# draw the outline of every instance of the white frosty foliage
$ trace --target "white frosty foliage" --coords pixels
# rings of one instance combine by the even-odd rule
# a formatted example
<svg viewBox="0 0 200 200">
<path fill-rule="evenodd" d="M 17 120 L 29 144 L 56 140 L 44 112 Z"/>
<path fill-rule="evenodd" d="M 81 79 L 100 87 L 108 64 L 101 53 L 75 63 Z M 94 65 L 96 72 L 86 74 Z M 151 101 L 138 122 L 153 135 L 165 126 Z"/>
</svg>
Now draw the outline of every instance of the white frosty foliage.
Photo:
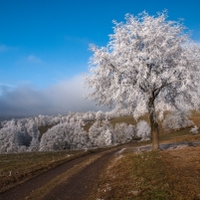
<svg viewBox="0 0 200 200">
<path fill-rule="evenodd" d="M 0 153 L 20 152 L 24 151 L 61 150 L 68 148 L 75 149 L 89 148 L 91 146 L 87 134 L 82 127 L 84 121 L 91 120 L 95 120 L 96 113 L 90 111 L 86 113 L 69 113 L 68 115 L 48 116 L 40 115 L 36 117 L 25 118 L 21 119 L 14 119 L 9 121 L 5 121 L 1 122 L 0 131 Z M 49 127 L 54 126 L 46 134 L 41 135 L 38 129 L 40 127 Z M 62 125 L 66 123 L 68 125 Z"/>
<path fill-rule="evenodd" d="M 105 133 L 105 137 L 104 135 L 105 139 L 105 145 L 108 146 L 112 144 L 112 134 L 108 128 Z"/>
<path fill-rule="evenodd" d="M 101 111 L 98 111 L 96 114 L 96 120 L 104 120 L 105 118 L 105 113 Z"/>
<path fill-rule="evenodd" d="M 119 123 L 121 124 L 116 124 L 115 127 L 113 137 L 114 142 L 120 144 L 118 143 L 123 143 L 131 141 L 136 135 L 136 130 L 134 126 L 132 125 L 128 125 L 124 123 Z"/>
<path fill-rule="evenodd" d="M 83 129 L 80 125 L 80 122 L 78 122 L 74 119 L 73 121 L 71 117 L 70 123 L 67 123 L 59 124 L 55 126 L 50 129 L 45 133 L 43 135 L 41 139 L 39 151 L 53 151 L 58 150 L 75 149 L 79 149 L 90 148 L 91 144 L 88 138 L 88 134 Z"/>
<path fill-rule="evenodd" d="M 171 130 L 178 130 L 182 128 L 193 126 L 195 124 L 190 120 L 188 119 L 188 115 L 186 113 L 178 112 L 174 112 L 169 114 L 168 114 L 164 120 L 163 121 L 162 125 L 164 129 L 168 131 Z"/>
<path fill-rule="evenodd" d="M 116 126 L 114 127 L 112 127 L 109 122 L 105 120 L 102 124 L 100 121 L 96 121 L 91 127 L 89 130 L 89 138 L 93 147 L 97 146 L 102 147 L 100 146 L 105 146 L 113 144 L 118 144 L 128 142 L 134 139 L 136 135 L 136 130 L 134 126 L 132 125 L 128 125 L 124 123 L 114 125 Z"/>
<path fill-rule="evenodd" d="M 110 122 L 105 121 L 101 122 L 98 120 L 96 121 L 95 121 L 93 125 L 90 127 L 88 135 L 89 135 L 89 139 L 93 147 L 97 147 L 106 146 L 108 142 L 109 144 L 109 146 L 112 142 L 112 135 L 111 137 L 112 128 L 109 123 Z M 109 133 L 108 131 L 109 129 Z"/>
<path fill-rule="evenodd" d="M 136 128 L 137 128 L 137 136 L 142 138 L 142 140 L 149 140 L 150 138 L 149 139 L 151 131 L 151 127 L 149 125 L 146 121 L 142 120 L 143 121 L 139 121 Z"/>
<path fill-rule="evenodd" d="M 29 135 L 25 131 L 20 129 L 19 127 L 13 126 L 11 127 L 6 127 L 1 129 L 0 134 L 0 153 L 4 153 L 9 152 L 9 153 L 16 152 L 25 151 L 26 149 L 26 145 L 30 142 Z"/>
<path fill-rule="evenodd" d="M 22 152 L 27 151 L 50 151 L 70 149 L 80 149 L 101 147 L 113 145 L 128 142 L 132 140 L 138 136 L 146 139 L 147 133 L 149 132 L 149 128 L 145 122 L 139 122 L 137 126 L 137 131 L 133 125 L 128 125 L 124 123 L 118 124 L 112 126 L 108 120 L 101 120 L 103 115 L 106 119 L 116 117 L 121 115 L 114 112 L 103 114 L 100 112 L 96 113 L 92 112 L 86 113 L 69 113 L 68 115 L 48 116 L 42 116 L 20 119 L 13 120 L 1 122 L 2 125 L 0 129 L 0 153 Z M 38 129 L 41 126 L 48 126 L 52 127 L 46 132 L 41 135 Z M 84 123 L 93 123 L 88 132 L 83 129 Z M 94 121 L 97 115 L 98 116 L 96 121 Z"/>
<path fill-rule="evenodd" d="M 195 124 L 195 126 L 191 128 L 190 132 L 194 134 L 197 134 L 199 129 L 199 126 L 198 128 Z"/>
</svg>

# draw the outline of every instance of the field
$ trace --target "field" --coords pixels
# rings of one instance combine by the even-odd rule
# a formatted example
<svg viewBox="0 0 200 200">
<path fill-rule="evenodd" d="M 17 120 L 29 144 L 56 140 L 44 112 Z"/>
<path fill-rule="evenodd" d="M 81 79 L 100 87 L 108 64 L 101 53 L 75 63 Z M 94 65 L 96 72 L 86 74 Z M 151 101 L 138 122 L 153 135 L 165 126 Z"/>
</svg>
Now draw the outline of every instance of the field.
<svg viewBox="0 0 200 200">
<path fill-rule="evenodd" d="M 87 152 L 81 151 L 60 151 L 58 152 L 36 152 L 26 153 L 4 154 L 0 154 L 0 192 L 5 190 L 12 186 L 21 182 L 23 182 L 50 169 L 59 165 L 69 160 L 82 155 L 87 154 Z"/>
<path fill-rule="evenodd" d="M 185 199 L 189 200 L 200 199 L 200 147 L 188 147 L 181 149 L 152 152 L 134 153 L 132 148 L 128 148 L 108 162 L 105 168 L 103 169 L 99 180 L 97 180 L 93 190 L 91 192 L 91 196 L 87 199 L 94 199 L 105 200 L 109 199 L 116 200 L 140 199 L 138 200 L 149 199 L 155 200 L 158 199 Z M 8 154 L 0 154 L 0 192 L 11 186 L 28 179 L 76 157 L 89 153 L 85 151 L 61 151 L 57 152 L 47 152 Z M 161 132 L 160 137 L 160 143 L 167 143 L 187 141 L 200 141 L 200 133 L 193 135 L 190 131 L 189 133 L 190 128 L 186 128 L 184 129 L 168 133 Z M 134 123 L 131 117 L 122 117 L 117 119 L 114 119 L 110 122 L 114 124 L 119 122 Z M 200 115 L 195 113 L 194 112 L 191 118 L 199 127 L 200 123 Z M 138 142 L 133 144 L 132 147 L 151 144 L 149 140 L 148 142 Z"/>
</svg>

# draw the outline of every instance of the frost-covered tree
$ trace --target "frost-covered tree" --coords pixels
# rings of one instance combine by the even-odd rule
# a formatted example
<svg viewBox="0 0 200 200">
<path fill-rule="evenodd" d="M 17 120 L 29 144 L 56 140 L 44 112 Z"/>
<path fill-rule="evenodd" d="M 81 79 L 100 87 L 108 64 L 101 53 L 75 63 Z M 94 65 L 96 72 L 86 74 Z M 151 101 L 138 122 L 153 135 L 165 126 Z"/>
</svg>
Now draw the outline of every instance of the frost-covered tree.
<svg viewBox="0 0 200 200">
<path fill-rule="evenodd" d="M 115 105 L 115 109 L 132 113 L 135 118 L 148 113 L 151 129 L 151 133 L 153 142 L 153 150 L 159 149 L 159 139 L 158 118 L 165 110 L 186 109 L 188 110 L 197 108 L 199 104 L 200 47 L 190 40 L 189 35 L 185 33 L 185 28 L 180 22 L 168 21 L 166 12 L 160 13 L 156 16 L 151 16 L 144 12 L 136 16 L 127 14 L 125 18 L 126 22 L 116 23 L 115 21 L 114 34 L 110 35 L 110 40 L 106 47 L 98 47 L 92 44 L 90 50 L 94 53 L 90 60 L 90 72 L 86 78 L 86 86 L 94 89 L 88 97 L 94 100 L 100 105 L 106 105 L 110 106 Z"/>
</svg>

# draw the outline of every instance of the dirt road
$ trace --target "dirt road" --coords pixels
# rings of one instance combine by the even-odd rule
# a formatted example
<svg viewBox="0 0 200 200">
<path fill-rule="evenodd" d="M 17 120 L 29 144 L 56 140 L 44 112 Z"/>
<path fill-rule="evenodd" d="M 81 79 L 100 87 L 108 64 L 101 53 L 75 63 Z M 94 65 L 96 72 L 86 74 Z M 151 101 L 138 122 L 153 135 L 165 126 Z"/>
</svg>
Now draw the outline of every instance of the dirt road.
<svg viewBox="0 0 200 200">
<path fill-rule="evenodd" d="M 0 195 L 0 200 L 10 200 L 14 199 L 19 200 L 29 199 L 60 200 L 65 199 L 76 200 L 80 199 L 82 200 L 87 199 L 87 196 L 98 178 L 101 171 L 112 156 L 118 151 L 124 147 L 125 145 L 98 152 L 83 156 L 67 162 L 51 170 L 28 181 L 5 192 Z"/>
</svg>

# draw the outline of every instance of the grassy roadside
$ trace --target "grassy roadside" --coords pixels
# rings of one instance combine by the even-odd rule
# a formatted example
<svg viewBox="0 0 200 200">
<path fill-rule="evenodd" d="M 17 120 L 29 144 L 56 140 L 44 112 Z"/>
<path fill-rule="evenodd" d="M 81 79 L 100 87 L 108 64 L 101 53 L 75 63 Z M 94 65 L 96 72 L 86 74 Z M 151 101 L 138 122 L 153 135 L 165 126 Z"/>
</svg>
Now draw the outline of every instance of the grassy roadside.
<svg viewBox="0 0 200 200">
<path fill-rule="evenodd" d="M 165 172 L 162 165 L 164 165 L 158 152 L 152 152 L 148 153 L 145 153 L 138 155 L 132 153 L 128 153 L 124 154 L 117 158 L 115 158 L 102 175 L 99 181 L 98 188 L 95 196 L 91 196 L 90 199 L 109 200 L 109 199 L 116 200 L 122 200 L 135 199 L 139 200 L 144 199 L 150 199 L 154 200 L 159 199 L 169 199 L 170 195 L 169 187 L 165 182 Z M 155 170 L 157 168 L 160 170 Z"/>
<path fill-rule="evenodd" d="M 183 149 L 172 150 L 152 152 L 145 152 L 137 154 L 131 151 L 133 150 L 127 149 L 110 161 L 107 166 L 103 171 L 91 195 L 88 199 L 93 200 L 134 200 L 132 199 L 141 200 L 196 200 L 200 199 L 200 183 L 199 179 L 200 175 L 200 147 L 188 147 Z M 200 140 L 200 134 L 196 135 L 193 135 L 184 130 L 182 130 L 175 133 L 173 139 L 173 134 L 168 137 L 161 137 L 161 141 L 164 143 L 182 141 L 195 141 Z"/>
</svg>

